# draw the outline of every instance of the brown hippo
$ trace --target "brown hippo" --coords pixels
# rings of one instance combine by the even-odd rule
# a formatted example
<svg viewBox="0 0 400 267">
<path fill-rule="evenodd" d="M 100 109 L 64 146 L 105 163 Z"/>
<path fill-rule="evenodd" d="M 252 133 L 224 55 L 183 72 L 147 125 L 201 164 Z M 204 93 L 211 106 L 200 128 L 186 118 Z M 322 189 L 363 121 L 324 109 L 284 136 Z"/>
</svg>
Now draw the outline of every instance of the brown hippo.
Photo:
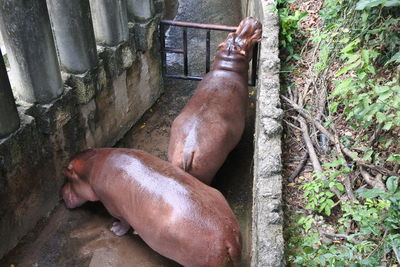
<svg viewBox="0 0 400 267">
<path fill-rule="evenodd" d="M 121 221 L 114 223 L 111 229 L 116 235 L 123 235 L 132 227 L 139 236 L 153 249 L 159 253 L 185 266 L 202 266 L 206 267 L 219 266 L 237 266 L 240 260 L 241 248 L 241 234 L 235 217 L 225 199 L 220 192 L 204 184 L 179 168 L 169 163 L 140 150 L 117 148 L 100 148 L 87 150 L 75 155 L 63 173 L 68 177 L 68 181 L 62 189 L 62 195 L 68 208 L 75 208 L 88 201 L 101 201 L 109 212 Z"/>
<path fill-rule="evenodd" d="M 225 41 L 219 45 L 219 50 L 216 55 L 212 69 L 199 84 L 194 94 L 175 120 L 172 125 L 168 151 L 169 161 L 209 185 L 216 173 L 223 163 L 230 152 L 238 143 L 243 133 L 248 102 L 248 66 L 251 59 L 254 44 L 260 40 L 262 29 L 261 23 L 250 17 L 246 17 L 240 24 L 235 33 L 230 33 Z"/>
</svg>

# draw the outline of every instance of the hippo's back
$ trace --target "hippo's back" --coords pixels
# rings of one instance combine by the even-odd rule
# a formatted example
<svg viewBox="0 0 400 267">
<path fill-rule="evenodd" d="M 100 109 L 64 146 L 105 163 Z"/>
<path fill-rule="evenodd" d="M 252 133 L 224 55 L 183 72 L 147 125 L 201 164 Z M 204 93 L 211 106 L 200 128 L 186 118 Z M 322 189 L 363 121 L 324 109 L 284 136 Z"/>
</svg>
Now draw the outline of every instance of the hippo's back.
<svg viewBox="0 0 400 267">
<path fill-rule="evenodd" d="M 154 157 L 143 151 L 127 149 L 118 149 L 110 154 L 109 164 L 116 166 L 119 170 L 122 180 L 129 181 L 125 187 L 133 187 L 128 194 L 132 193 L 137 194 L 129 197 L 133 200 L 133 210 L 128 221 L 148 245 L 161 254 L 173 259 L 186 266 L 217 266 L 231 257 L 233 262 L 240 258 L 241 242 L 240 230 L 233 214 L 227 202 L 220 192 L 202 183 L 192 176 L 170 163 Z"/>
</svg>

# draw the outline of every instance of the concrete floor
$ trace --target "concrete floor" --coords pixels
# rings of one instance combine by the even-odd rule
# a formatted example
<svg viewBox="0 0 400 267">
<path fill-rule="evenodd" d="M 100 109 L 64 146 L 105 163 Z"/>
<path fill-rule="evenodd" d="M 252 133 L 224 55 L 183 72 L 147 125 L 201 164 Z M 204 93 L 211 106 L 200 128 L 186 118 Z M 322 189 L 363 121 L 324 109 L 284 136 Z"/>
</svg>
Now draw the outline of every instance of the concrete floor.
<svg viewBox="0 0 400 267">
<path fill-rule="evenodd" d="M 100 203 L 87 203 L 83 207 L 73 210 L 67 210 L 62 203 L 53 211 L 50 217 L 39 225 L 36 230 L 26 237 L 20 245 L 0 261 L 0 266 L 38 266 L 42 267 L 53 266 L 84 266 L 97 267 L 108 266 L 112 267 L 123 266 L 180 266 L 151 250 L 138 236 L 131 233 L 121 237 L 114 236 L 109 229 L 114 220 Z M 218 173 L 212 185 L 221 191 L 227 199 L 239 222 L 244 242 L 242 266 L 249 266 L 250 262 L 252 189 L 252 169 L 254 121 L 254 98 L 251 90 L 247 126 L 243 137 L 237 148 L 232 152 L 224 165 Z M 165 93 L 157 102 L 125 136 L 116 146 L 142 149 L 156 156 L 166 159 L 170 125 L 188 100 L 199 82 L 167 79 L 165 83 Z M 238 0 L 236 10 L 231 0 L 188 0 L 180 2 L 176 20 L 229 25 L 237 25 L 240 20 L 240 4 Z M 189 71 L 197 71 L 200 75 L 204 67 L 204 60 L 199 59 L 205 54 L 203 33 L 189 32 L 190 65 Z M 182 63 L 179 57 L 169 56 L 168 68 L 173 72 L 180 71 Z M 170 28 L 167 39 L 167 44 L 171 45 L 180 40 L 181 35 L 179 29 Z M 212 35 L 212 47 L 214 47 L 226 37 L 226 33 Z"/>
</svg>

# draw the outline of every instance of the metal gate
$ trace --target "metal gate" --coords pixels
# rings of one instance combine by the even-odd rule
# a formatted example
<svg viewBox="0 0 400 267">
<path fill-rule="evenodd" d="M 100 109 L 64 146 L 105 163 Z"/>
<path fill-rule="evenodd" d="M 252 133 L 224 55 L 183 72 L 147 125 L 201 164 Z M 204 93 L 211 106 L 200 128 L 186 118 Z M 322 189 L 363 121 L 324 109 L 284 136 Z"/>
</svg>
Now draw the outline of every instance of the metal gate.
<svg viewBox="0 0 400 267">
<path fill-rule="evenodd" d="M 232 32 L 236 31 L 237 27 L 228 26 L 211 24 L 205 24 L 167 20 L 161 20 L 159 30 L 160 31 L 161 53 L 163 75 L 164 77 L 189 80 L 202 80 L 203 76 L 195 76 L 189 74 L 188 65 L 188 52 L 187 29 L 190 28 L 202 30 L 206 31 L 205 47 L 206 46 L 205 74 L 210 71 L 211 59 L 210 51 L 211 31 L 223 31 Z M 168 47 L 165 46 L 165 31 L 168 26 L 173 26 L 182 28 L 182 48 Z M 167 71 L 167 65 L 166 56 L 168 53 L 183 54 L 183 74 L 169 74 Z M 258 51 L 258 42 L 253 49 L 253 57 L 251 61 L 251 70 L 249 86 L 255 86 L 257 77 Z"/>
</svg>

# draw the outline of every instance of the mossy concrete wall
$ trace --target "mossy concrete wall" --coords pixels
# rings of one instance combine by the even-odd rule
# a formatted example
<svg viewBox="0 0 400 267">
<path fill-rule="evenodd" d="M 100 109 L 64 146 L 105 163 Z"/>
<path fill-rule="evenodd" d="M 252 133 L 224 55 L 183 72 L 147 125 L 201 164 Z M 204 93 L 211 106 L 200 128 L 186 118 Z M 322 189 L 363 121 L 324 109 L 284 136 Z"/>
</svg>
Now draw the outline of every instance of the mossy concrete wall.
<svg viewBox="0 0 400 267">
<path fill-rule="evenodd" d="M 136 23 L 129 22 L 129 40 L 115 47 L 98 47 L 99 63 L 95 69 L 82 75 L 63 74 L 65 92 L 50 104 L 42 105 L 25 105 L 20 102 L 18 108 L 21 119 L 21 127 L 13 134 L 0 140 L 0 258 L 17 244 L 19 240 L 33 228 L 39 220 L 49 214 L 60 200 L 59 192 L 65 178 L 62 174 L 62 169 L 75 152 L 91 147 L 113 146 L 158 98 L 163 88 L 162 83 L 157 26 L 164 9 L 163 0 L 157 0 L 155 4 L 156 15 L 144 22 Z"/>
<path fill-rule="evenodd" d="M 284 266 L 284 244 L 282 232 L 283 228 L 282 196 L 281 157 L 281 135 L 282 127 L 281 123 L 283 114 L 280 104 L 279 91 L 280 93 L 279 78 L 280 61 L 279 56 L 279 24 L 278 17 L 274 10 L 275 0 L 251 0 L 242 2 L 242 17 L 251 16 L 256 17 L 262 22 L 263 26 L 258 72 L 257 91 L 257 100 L 255 130 L 254 175 L 253 188 L 252 257 L 251 266 Z"/>
</svg>

